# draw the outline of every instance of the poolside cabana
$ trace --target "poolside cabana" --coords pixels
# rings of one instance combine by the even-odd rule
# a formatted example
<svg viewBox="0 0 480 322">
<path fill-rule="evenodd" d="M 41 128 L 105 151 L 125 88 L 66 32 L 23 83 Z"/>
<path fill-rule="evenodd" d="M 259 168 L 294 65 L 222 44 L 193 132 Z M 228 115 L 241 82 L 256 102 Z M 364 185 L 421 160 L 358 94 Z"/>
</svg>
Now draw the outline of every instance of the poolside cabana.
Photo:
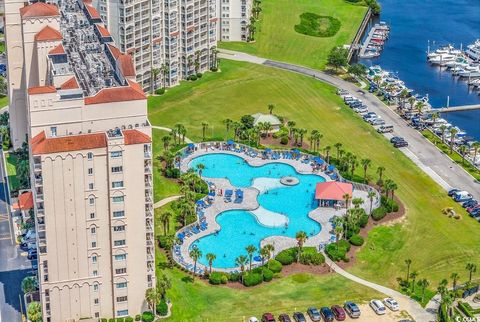
<svg viewBox="0 0 480 322">
<path fill-rule="evenodd" d="M 349 183 L 345 183 L 341 182 L 332 181 L 330 182 L 325 182 L 317 183 L 316 188 L 315 194 L 315 198 L 318 202 L 319 207 L 335 207 L 340 205 L 345 206 L 344 196 L 347 194 L 351 197 L 353 193 L 353 185 Z"/>
</svg>

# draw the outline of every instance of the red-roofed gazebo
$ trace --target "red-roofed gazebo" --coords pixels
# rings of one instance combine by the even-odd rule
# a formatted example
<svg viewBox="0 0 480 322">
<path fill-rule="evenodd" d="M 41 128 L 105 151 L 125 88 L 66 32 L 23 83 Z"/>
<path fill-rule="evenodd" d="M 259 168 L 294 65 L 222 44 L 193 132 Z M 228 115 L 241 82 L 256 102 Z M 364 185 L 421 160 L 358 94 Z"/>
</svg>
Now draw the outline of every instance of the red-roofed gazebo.
<svg viewBox="0 0 480 322">
<path fill-rule="evenodd" d="M 324 207 L 332 207 L 336 205 L 340 202 L 344 202 L 344 195 L 348 194 L 351 197 L 353 193 L 353 185 L 349 183 L 346 183 L 334 181 L 326 182 L 317 183 L 316 188 L 315 195 L 315 199 L 319 200 L 319 206 Z"/>
</svg>

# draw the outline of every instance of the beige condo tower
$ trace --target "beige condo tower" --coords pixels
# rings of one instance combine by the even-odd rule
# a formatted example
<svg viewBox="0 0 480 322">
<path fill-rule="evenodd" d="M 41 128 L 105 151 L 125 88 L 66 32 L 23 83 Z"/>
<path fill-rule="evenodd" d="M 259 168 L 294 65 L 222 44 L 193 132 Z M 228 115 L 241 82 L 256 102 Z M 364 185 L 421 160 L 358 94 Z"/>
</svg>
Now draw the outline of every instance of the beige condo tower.
<svg viewBox="0 0 480 322">
<path fill-rule="evenodd" d="M 62 0 L 59 6 L 39 2 L 25 5 L 23 1 L 5 0 L 5 29 L 7 45 L 9 94 L 11 99 L 12 132 L 17 146 L 28 136 L 30 152 L 31 175 L 35 204 L 40 290 L 44 322 L 75 321 L 85 318 L 136 316 L 146 308 L 144 298 L 146 289 L 155 285 L 151 143 L 151 129 L 147 116 L 147 102 L 141 86 L 135 82 L 135 68 L 131 57 L 117 48 L 95 9 L 87 2 L 72 0 Z"/>
</svg>

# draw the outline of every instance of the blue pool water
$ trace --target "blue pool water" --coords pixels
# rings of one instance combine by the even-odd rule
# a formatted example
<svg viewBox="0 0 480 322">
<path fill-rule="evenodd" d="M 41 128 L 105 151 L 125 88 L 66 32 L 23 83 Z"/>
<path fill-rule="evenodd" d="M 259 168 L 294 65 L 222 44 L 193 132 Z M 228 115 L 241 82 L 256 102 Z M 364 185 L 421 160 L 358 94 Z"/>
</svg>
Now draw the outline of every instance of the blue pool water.
<svg viewBox="0 0 480 322">
<path fill-rule="evenodd" d="M 281 236 L 295 237 L 296 232 L 303 230 L 309 235 L 317 235 L 321 229 L 321 225 L 308 217 L 308 213 L 316 207 L 314 200 L 314 194 L 316 183 L 325 181 L 322 177 L 297 173 L 295 169 L 289 165 L 278 163 L 272 163 L 257 167 L 251 166 L 242 158 L 233 155 L 223 154 L 210 154 L 193 159 L 188 166 L 193 169 L 200 163 L 206 166 L 201 175 L 205 178 L 227 178 L 234 186 L 244 188 L 252 186 L 254 180 L 261 178 L 279 179 L 285 176 L 292 176 L 299 179 L 299 184 L 294 186 L 277 186 L 268 188 L 258 196 L 259 205 L 269 211 L 288 216 L 288 226 L 273 227 L 259 223 L 256 216 L 249 211 L 239 210 L 226 211 L 218 215 L 216 219 L 221 228 L 217 234 L 208 235 L 196 241 L 194 245 L 202 251 L 203 255 L 199 262 L 207 266 L 208 264 L 204 254 L 213 253 L 217 256 L 213 266 L 219 268 L 228 268 L 235 267 L 235 259 L 240 255 L 246 255 L 245 247 L 252 244 L 259 248 L 261 240 L 267 237 L 276 235 Z"/>
</svg>

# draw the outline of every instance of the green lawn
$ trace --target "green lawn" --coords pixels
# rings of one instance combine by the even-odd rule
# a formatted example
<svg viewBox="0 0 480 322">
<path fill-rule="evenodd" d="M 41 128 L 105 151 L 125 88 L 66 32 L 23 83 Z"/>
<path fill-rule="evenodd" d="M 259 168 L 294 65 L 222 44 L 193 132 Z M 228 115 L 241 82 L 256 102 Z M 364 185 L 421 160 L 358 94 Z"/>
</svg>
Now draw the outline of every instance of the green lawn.
<svg viewBox="0 0 480 322">
<path fill-rule="evenodd" d="M 325 67 L 328 53 L 333 47 L 351 43 L 367 10 L 366 7 L 350 4 L 345 0 L 263 0 L 261 4 L 262 11 L 259 20 L 256 25 L 256 39 L 255 43 L 235 42 L 223 42 L 219 44 L 220 48 L 242 51 L 259 56 L 321 69 Z M 300 15 L 304 13 L 312 13 L 322 16 L 331 16 L 340 20 L 341 24 L 340 30 L 332 37 L 321 38 L 297 33 L 293 28 L 300 23 Z"/>
<path fill-rule="evenodd" d="M 160 164 L 161 162 L 158 158 L 164 151 L 162 142 L 161 138 L 169 133 L 166 131 L 157 129 L 153 129 L 153 134 L 152 132 L 153 140 L 153 148 L 154 152 L 153 159 L 154 171 L 153 169 L 154 191 L 154 201 L 156 202 L 167 197 L 179 194 L 179 185 L 174 181 L 163 176 L 160 170 L 161 168 Z"/>
<path fill-rule="evenodd" d="M 243 114 L 261 112 L 267 113 L 268 102 L 276 105 L 274 112 L 296 121 L 297 126 L 309 129 L 317 129 L 324 134 L 322 146 L 341 142 L 346 149 L 353 152 L 360 158 L 369 157 L 373 163 L 370 174 L 374 178 L 374 170 L 379 164 L 387 168 L 385 175 L 395 181 L 399 188 L 396 193 L 407 207 L 407 215 L 403 223 L 376 228 L 370 233 L 366 245 L 358 254 L 358 261 L 350 271 L 367 279 L 392 287 L 398 287 L 396 277 L 404 274 L 405 269 L 404 260 L 409 257 L 413 260 L 412 269 L 418 271 L 420 278 L 426 277 L 431 281 L 430 289 L 436 289 L 438 282 L 455 271 L 459 273 L 463 282 L 467 276 L 465 264 L 470 261 L 478 261 L 480 250 L 480 225 L 456 205 L 437 184 L 404 155 L 349 109 L 344 106 L 332 87 L 304 76 L 258 65 L 222 60 L 222 73 L 206 73 L 201 81 L 184 83 L 168 91 L 163 97 L 149 97 L 149 113 L 152 124 L 170 126 L 179 122 L 184 124 L 188 131 L 187 136 L 196 140 L 201 139 L 201 121 L 209 121 L 208 136 L 224 137 L 226 131 L 221 121 L 226 118 L 237 119 Z M 464 217 L 460 220 L 450 219 L 441 214 L 441 209 L 451 205 Z"/>
<path fill-rule="evenodd" d="M 4 106 L 8 105 L 8 97 L 6 96 L 2 97 L 0 97 L 0 108 L 4 107 Z"/>
<path fill-rule="evenodd" d="M 18 190 L 19 183 L 17 178 L 16 175 L 16 166 L 17 160 L 16 156 L 9 154 L 5 154 L 6 164 L 6 169 L 8 177 L 9 185 L 10 192 Z"/>
</svg>

